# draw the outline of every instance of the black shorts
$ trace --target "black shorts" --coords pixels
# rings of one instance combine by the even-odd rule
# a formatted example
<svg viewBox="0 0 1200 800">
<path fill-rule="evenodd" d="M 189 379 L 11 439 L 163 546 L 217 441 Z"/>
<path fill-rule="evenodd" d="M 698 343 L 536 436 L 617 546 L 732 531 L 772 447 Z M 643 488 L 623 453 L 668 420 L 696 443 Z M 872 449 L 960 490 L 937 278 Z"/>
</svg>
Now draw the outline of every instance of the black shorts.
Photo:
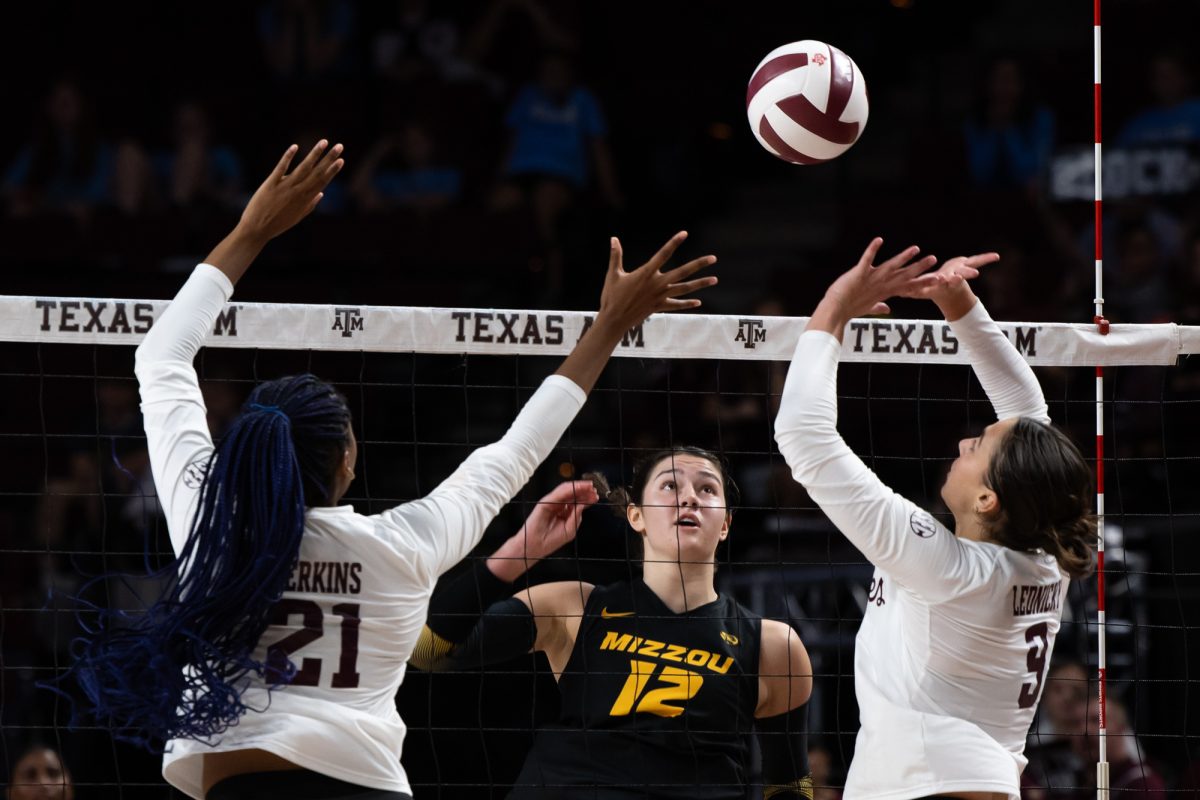
<svg viewBox="0 0 1200 800">
<path fill-rule="evenodd" d="M 343 781 L 309 770 L 285 770 L 279 771 L 247 773 L 230 777 L 216 783 L 207 793 L 206 800 L 259 800 L 263 798 L 285 798 L 289 800 L 412 800 L 411 795 L 405 793 L 371 788 Z"/>
</svg>

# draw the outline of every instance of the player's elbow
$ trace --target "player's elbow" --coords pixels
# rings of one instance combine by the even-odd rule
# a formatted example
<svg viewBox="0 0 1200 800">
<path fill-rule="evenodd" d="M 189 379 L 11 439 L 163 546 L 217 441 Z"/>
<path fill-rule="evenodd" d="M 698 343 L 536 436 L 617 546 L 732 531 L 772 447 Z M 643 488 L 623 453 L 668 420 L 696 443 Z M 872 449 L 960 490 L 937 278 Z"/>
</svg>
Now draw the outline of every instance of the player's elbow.
<svg viewBox="0 0 1200 800">
<path fill-rule="evenodd" d="M 832 438 L 837 439 L 836 430 L 829 426 L 821 424 L 820 420 L 808 420 L 800 419 L 794 424 L 790 424 L 785 427 L 777 425 L 774 438 L 784 459 L 797 481 L 805 485 L 816 479 L 816 472 L 825 460 L 825 454 Z"/>
</svg>

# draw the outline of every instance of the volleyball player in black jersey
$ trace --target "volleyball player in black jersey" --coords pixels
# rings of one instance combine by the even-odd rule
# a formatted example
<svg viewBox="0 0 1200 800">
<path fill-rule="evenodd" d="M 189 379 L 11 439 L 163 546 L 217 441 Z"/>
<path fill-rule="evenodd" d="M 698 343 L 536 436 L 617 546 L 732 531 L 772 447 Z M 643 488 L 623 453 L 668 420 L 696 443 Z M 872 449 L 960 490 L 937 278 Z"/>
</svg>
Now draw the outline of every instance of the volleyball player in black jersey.
<svg viewBox="0 0 1200 800">
<path fill-rule="evenodd" d="M 736 490 L 718 456 L 695 448 L 679 448 L 652 454 L 635 468 L 633 489 L 608 492 L 604 480 L 565 482 L 541 500 L 523 527 L 494 554 L 435 593 L 429 622 L 409 662 L 422 670 L 476 667 L 532 651 L 544 651 L 558 681 L 563 704 L 559 720 L 539 733 L 509 799 L 744 798 L 749 780 L 750 735 L 757 728 L 762 753 L 764 798 L 812 798 L 807 762 L 804 709 L 813 685 L 809 656 L 795 631 L 785 623 L 762 618 L 714 589 L 715 549 L 729 535 L 732 513 L 728 496 Z M 512 596 L 512 580 L 574 537 L 583 508 L 598 500 L 604 491 L 643 540 L 643 577 L 604 586 L 572 581 L 535 585 Z M 479 617 L 480 597 L 491 604 Z"/>
</svg>

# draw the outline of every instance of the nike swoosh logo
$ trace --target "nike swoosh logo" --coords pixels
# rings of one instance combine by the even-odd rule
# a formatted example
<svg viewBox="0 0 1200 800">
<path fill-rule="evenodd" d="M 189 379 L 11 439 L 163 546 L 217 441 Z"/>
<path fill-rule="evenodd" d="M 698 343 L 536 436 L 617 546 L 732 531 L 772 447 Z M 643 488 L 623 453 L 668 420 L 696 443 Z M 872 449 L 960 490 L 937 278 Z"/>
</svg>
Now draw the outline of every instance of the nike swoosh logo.
<svg viewBox="0 0 1200 800">
<path fill-rule="evenodd" d="M 635 612 L 630 611 L 628 612 L 609 612 L 606 607 L 601 610 L 601 616 L 605 619 L 621 617 L 628 617 L 633 616 Z"/>
</svg>

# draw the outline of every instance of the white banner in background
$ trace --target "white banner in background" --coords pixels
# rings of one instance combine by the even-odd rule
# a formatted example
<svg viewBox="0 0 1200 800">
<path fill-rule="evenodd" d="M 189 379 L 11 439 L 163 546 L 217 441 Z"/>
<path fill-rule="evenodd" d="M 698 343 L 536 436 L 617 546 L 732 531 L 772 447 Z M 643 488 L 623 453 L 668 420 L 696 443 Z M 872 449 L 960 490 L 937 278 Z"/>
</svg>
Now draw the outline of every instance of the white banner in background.
<svg viewBox="0 0 1200 800">
<path fill-rule="evenodd" d="M 212 347 L 474 354 L 565 355 L 594 319 L 585 312 L 244 303 L 228 304 L 205 343 Z M 808 318 L 659 314 L 626 334 L 615 355 L 627 357 L 762 360 L 788 361 Z M 1029 363 L 1042 366 L 1171 365 L 1182 355 L 1200 353 L 1200 327 L 1161 325 L 1112 325 L 1108 335 L 1101 335 L 1093 324 L 1001 322 L 1002 329 Z M 137 345 L 170 301 L 0 296 L 0 341 Z M 948 325 L 941 321 L 873 318 L 852 320 L 844 336 L 843 362 L 968 364 Z"/>
</svg>

